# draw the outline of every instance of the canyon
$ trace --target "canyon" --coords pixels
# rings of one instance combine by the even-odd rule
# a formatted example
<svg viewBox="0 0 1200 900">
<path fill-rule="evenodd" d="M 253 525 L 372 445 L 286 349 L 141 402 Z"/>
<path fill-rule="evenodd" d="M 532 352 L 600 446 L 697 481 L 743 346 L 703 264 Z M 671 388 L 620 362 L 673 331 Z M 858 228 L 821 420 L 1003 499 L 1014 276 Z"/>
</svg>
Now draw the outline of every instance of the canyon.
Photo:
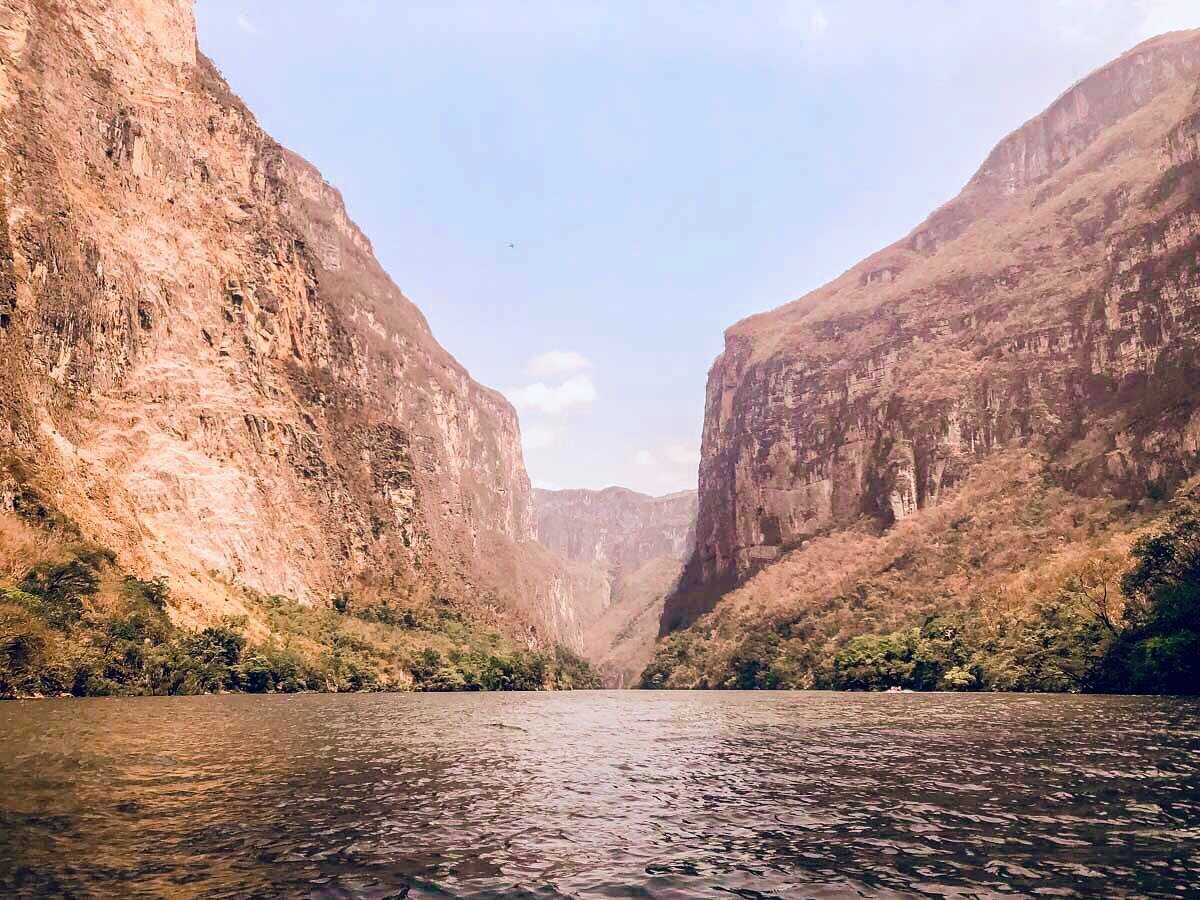
<svg viewBox="0 0 1200 900">
<path fill-rule="evenodd" d="M 0 10 L 0 632 L 41 648 L 53 677 L 26 669 L 0 677 L 0 691 L 116 692 L 128 677 L 146 691 L 266 686 L 448 690 L 595 684 L 679 687 L 820 686 L 832 655 L 855 638 L 967 615 L 1006 635 L 1089 570 L 1110 573 L 1175 497 L 1195 497 L 1200 464 L 1200 32 L 1176 32 L 1146 42 L 1079 82 L 995 148 L 960 193 L 905 236 L 804 298 L 732 325 L 708 377 L 698 489 L 656 498 L 625 489 L 534 491 L 524 465 L 517 412 L 502 395 L 480 384 L 436 341 L 424 316 L 386 274 L 336 189 L 311 165 L 269 137 L 198 46 L 191 0 L 3 0 Z M 186 674 L 156 681 L 131 636 L 136 673 L 122 672 L 102 637 L 135 621 Z M 196 668 L 222 643 L 236 648 L 219 677 Z"/>
<path fill-rule="evenodd" d="M 653 655 L 654 643 L 666 596 L 676 587 L 684 562 L 692 550 L 697 503 L 696 491 L 683 491 L 656 498 L 616 486 L 601 490 L 534 490 L 538 539 L 550 550 L 579 568 L 579 583 L 594 585 L 600 597 L 578 607 L 591 611 L 591 619 L 585 625 L 581 654 L 597 665 L 606 685 L 619 688 L 633 684 Z"/>
</svg>

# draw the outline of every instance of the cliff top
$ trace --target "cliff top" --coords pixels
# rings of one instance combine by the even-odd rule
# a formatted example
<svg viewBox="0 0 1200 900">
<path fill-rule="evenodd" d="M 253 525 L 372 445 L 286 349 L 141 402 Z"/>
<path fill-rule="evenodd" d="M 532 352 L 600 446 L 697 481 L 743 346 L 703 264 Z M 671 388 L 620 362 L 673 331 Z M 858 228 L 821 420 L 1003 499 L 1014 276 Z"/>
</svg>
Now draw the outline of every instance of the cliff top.
<svg viewBox="0 0 1200 900">
<path fill-rule="evenodd" d="M 661 501 L 678 500 L 697 495 L 697 490 L 684 490 L 661 495 L 650 495 L 620 486 L 611 486 L 601 489 L 534 489 L 535 499 L 567 499 L 588 497 L 601 498 L 627 498 L 643 501 Z"/>
<path fill-rule="evenodd" d="M 1200 30 L 1167 33 L 1144 42 L 1074 84 L 1043 111 L 1000 141 L 961 192 L 901 239 L 871 255 L 829 283 L 790 303 L 743 319 L 726 330 L 726 347 L 750 342 L 756 360 L 801 341 L 817 357 L 829 356 L 833 348 L 826 343 L 828 337 L 843 338 L 839 320 L 847 319 L 847 330 L 857 330 L 859 346 L 839 347 L 839 355 L 868 348 L 879 335 L 861 327 L 863 321 L 885 310 L 897 318 L 936 306 L 944 316 L 947 299 L 955 303 L 973 278 L 1002 278 L 1012 259 L 1024 251 L 1073 252 L 1066 236 L 1060 234 L 1063 218 L 1085 212 L 1093 200 L 1118 192 L 1125 182 L 1148 181 L 1146 168 L 1159 165 L 1164 138 L 1195 101 L 1200 65 Z M 1051 291 L 1078 290 L 1077 286 L 1044 284 L 1037 288 Z M 1020 230 L 1010 227 L 1017 216 L 1023 218 Z"/>
</svg>

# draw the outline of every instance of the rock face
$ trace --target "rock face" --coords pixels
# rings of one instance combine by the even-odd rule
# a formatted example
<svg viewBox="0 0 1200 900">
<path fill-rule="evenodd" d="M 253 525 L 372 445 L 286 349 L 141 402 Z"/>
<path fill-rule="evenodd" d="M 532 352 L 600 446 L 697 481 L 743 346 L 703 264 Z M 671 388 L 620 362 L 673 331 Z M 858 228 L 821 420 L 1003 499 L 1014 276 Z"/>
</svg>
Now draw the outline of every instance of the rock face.
<svg viewBox="0 0 1200 900">
<path fill-rule="evenodd" d="M 906 236 L 805 298 L 733 325 L 709 376 L 703 437 L 697 545 L 680 590 L 669 599 L 662 623 L 664 633 L 691 622 L 748 575 L 812 538 L 869 518 L 881 529 L 938 503 L 983 458 L 1003 448 L 1027 447 L 1046 454 L 1046 477 L 1081 494 L 1134 498 L 1166 489 L 1197 469 L 1200 423 L 1200 32 L 1181 32 L 1150 40 L 1075 85 L 1042 114 L 1002 141 L 960 194 Z"/>
<path fill-rule="evenodd" d="M 654 497 L 618 487 L 601 490 L 534 490 L 537 536 L 543 544 L 566 559 L 594 563 L 615 574 L 632 571 L 654 558 L 665 557 L 683 560 L 689 552 L 696 515 L 697 495 L 695 491 L 684 491 L 660 497 Z"/>
<path fill-rule="evenodd" d="M 579 578 L 590 571 L 600 580 L 579 585 L 586 593 L 577 596 L 574 605 L 592 618 L 584 628 L 583 655 L 599 666 L 608 686 L 620 687 L 633 682 L 652 656 L 665 596 L 676 586 L 684 561 L 692 550 L 698 494 L 691 490 L 657 498 L 617 487 L 600 490 L 534 491 L 538 537 L 544 545 L 576 566 Z"/>
<path fill-rule="evenodd" d="M 180 614 L 200 619 L 231 610 L 223 585 L 233 582 L 319 604 L 344 591 L 366 599 L 428 592 L 469 602 L 478 614 L 535 643 L 581 642 L 579 617 L 563 600 L 574 576 L 535 542 L 533 506 L 514 411 L 499 394 L 480 385 L 435 341 L 421 313 L 387 277 L 335 191 L 314 168 L 268 137 L 197 47 L 191 0 L 0 0 L 0 455 L 0 502 L 11 507 L 31 481 L 93 539 L 116 550 L 133 568 L 170 576 L 177 595 L 191 599 Z"/>
</svg>

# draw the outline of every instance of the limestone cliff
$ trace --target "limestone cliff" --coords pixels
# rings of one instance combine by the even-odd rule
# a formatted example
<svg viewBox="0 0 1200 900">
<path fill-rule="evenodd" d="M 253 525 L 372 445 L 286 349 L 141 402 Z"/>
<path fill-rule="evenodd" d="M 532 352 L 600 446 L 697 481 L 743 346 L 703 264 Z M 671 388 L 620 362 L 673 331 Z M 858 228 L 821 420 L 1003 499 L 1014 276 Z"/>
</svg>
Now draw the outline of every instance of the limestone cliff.
<svg viewBox="0 0 1200 900">
<path fill-rule="evenodd" d="M 337 193 L 312 166 L 272 141 L 197 48 L 191 0 L 0 0 L 0 455 L 0 503 L 11 509 L 46 496 L 91 539 L 115 550 L 133 570 L 171 577 L 185 621 L 238 611 L 227 585 L 236 584 L 317 604 L 347 592 L 363 601 L 424 593 L 468 604 L 477 616 L 533 643 L 580 643 L 577 613 L 562 599 L 572 574 L 535 542 L 533 510 L 514 411 L 499 394 L 478 384 L 434 339 L 422 315 L 384 273 Z"/>
<path fill-rule="evenodd" d="M 697 496 L 695 490 L 654 497 L 617 486 L 601 490 L 534 490 L 537 536 L 542 543 L 566 559 L 595 563 L 616 574 L 633 570 L 651 559 L 664 556 L 682 560 L 690 550 L 696 510 Z"/>
<path fill-rule="evenodd" d="M 1044 477 L 1081 496 L 1137 498 L 1163 492 L 1197 469 L 1200 438 L 1200 32 L 1181 32 L 1148 41 L 1075 85 L 1044 112 L 1001 142 L 960 194 L 903 238 L 802 299 L 732 326 L 709 376 L 703 436 L 697 545 L 682 586 L 666 605 L 663 633 L 691 622 L 748 575 L 816 538 L 864 521 L 881 530 L 940 503 L 957 486 L 970 480 L 980 460 L 1003 449 L 1026 448 L 1044 460 Z"/>
<path fill-rule="evenodd" d="M 534 491 L 538 538 L 543 544 L 584 571 L 598 575 L 576 600 L 576 607 L 591 618 L 584 627 L 583 654 L 597 664 L 609 685 L 618 688 L 632 682 L 651 658 L 665 597 L 677 584 L 683 563 L 692 548 L 697 502 L 696 491 L 683 491 L 659 498 L 617 487 L 600 490 Z M 585 595 L 591 602 L 581 602 Z"/>
</svg>

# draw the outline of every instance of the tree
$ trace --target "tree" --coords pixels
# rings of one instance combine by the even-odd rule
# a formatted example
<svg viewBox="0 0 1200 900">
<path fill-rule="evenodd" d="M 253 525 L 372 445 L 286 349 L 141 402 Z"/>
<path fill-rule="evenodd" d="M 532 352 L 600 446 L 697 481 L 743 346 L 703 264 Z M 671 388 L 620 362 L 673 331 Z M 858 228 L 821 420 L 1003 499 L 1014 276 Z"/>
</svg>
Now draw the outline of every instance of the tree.
<svg viewBox="0 0 1200 900">
<path fill-rule="evenodd" d="M 99 588 L 99 579 L 95 567 L 80 559 L 73 559 L 63 564 L 42 564 L 29 571 L 20 585 L 20 591 L 41 599 L 46 620 L 56 628 L 65 629 L 78 622 L 83 612 L 83 598 L 95 595 Z"/>
<path fill-rule="evenodd" d="M 753 635 L 737 649 L 731 658 L 730 665 L 733 674 L 726 682 L 727 686 L 743 690 L 774 689 L 779 687 L 780 679 L 774 668 L 774 662 L 778 652 L 778 635 Z"/>
<path fill-rule="evenodd" d="M 0 603 L 0 696 L 14 694 L 36 686 L 31 684 L 44 662 L 52 645 L 53 638 L 43 622 L 28 610 L 15 604 Z"/>
<path fill-rule="evenodd" d="M 1068 575 L 1060 589 L 1060 598 L 1087 611 L 1114 636 L 1118 636 L 1123 628 L 1124 599 L 1121 588 L 1121 560 L 1109 554 L 1089 558 Z"/>
<path fill-rule="evenodd" d="M 918 628 L 883 635 L 871 634 L 855 637 L 835 656 L 833 664 L 833 688 L 849 690 L 882 690 L 892 687 L 903 687 L 911 684 L 915 665 L 913 659 L 919 637 Z"/>
<path fill-rule="evenodd" d="M 1142 537 L 1133 548 L 1134 565 L 1122 578 L 1121 585 L 1126 603 L 1123 618 L 1124 629 L 1104 660 L 1095 683 L 1098 689 L 1112 692 L 1200 694 L 1200 503 L 1191 497 L 1177 502 L 1162 531 Z"/>
</svg>

